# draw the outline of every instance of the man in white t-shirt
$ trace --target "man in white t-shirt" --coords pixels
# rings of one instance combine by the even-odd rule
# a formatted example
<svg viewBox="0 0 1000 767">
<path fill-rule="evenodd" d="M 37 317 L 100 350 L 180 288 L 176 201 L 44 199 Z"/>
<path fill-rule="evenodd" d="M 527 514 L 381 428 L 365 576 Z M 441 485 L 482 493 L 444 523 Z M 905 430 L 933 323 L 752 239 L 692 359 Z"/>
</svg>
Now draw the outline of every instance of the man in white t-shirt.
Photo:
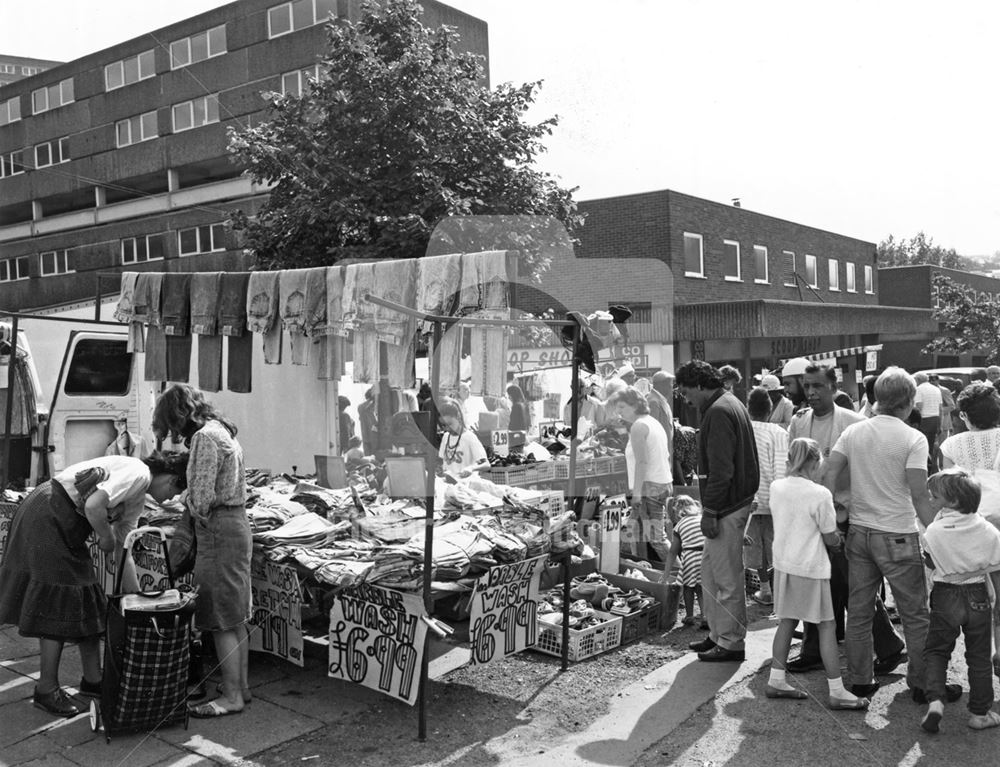
<svg viewBox="0 0 1000 767">
<path fill-rule="evenodd" d="M 851 485 L 850 525 L 845 548 L 849 565 L 850 587 L 846 633 L 848 680 L 853 694 L 868 697 L 879 687 L 873 678 L 872 624 L 875 608 L 875 597 L 884 577 L 889 581 L 901 619 L 909 658 L 906 678 L 915 702 L 926 703 L 924 647 L 929 625 L 928 597 L 917 523 L 930 524 L 934 516 L 926 486 L 928 442 L 904 421 L 913 409 L 916 387 L 913 377 L 899 367 L 889 367 L 874 383 L 879 415 L 847 427 L 833 447 L 822 481 L 834 493 L 840 473 L 849 468 Z M 947 699 L 956 700 L 961 694 L 960 686 L 950 685 Z"/>
<path fill-rule="evenodd" d="M 929 452 L 928 473 L 934 473 L 937 469 L 937 460 L 935 456 L 937 438 L 941 423 L 941 408 L 944 401 L 939 387 L 930 381 L 928 375 L 924 373 L 915 373 L 914 378 L 916 385 L 916 393 L 914 403 L 914 409 L 920 412 L 920 430 L 928 441 Z"/>
<path fill-rule="evenodd" d="M 852 424 L 867 420 L 862 414 L 835 405 L 837 390 L 836 370 L 831 366 L 811 364 L 805 368 L 802 382 L 807 408 L 798 412 L 793 418 L 789 427 L 789 441 L 799 438 L 810 438 L 816 441 L 825 460 L 829 457 L 841 434 Z M 903 640 L 896 633 L 882 600 L 876 595 L 873 628 L 876 673 L 888 673 L 906 659 Z M 830 586 L 837 629 L 838 640 L 845 635 L 845 613 L 849 600 L 848 562 L 842 549 L 830 550 L 831 570 Z M 785 663 L 788 671 L 801 672 L 822 668 L 817 627 L 807 623 L 804 627 L 804 638 L 799 655 Z M 851 489 L 849 472 L 841 472 L 834 494 L 835 505 L 844 517 L 845 509 L 849 515 Z M 847 530 L 847 521 L 840 521 L 839 526 L 843 532 Z"/>
</svg>

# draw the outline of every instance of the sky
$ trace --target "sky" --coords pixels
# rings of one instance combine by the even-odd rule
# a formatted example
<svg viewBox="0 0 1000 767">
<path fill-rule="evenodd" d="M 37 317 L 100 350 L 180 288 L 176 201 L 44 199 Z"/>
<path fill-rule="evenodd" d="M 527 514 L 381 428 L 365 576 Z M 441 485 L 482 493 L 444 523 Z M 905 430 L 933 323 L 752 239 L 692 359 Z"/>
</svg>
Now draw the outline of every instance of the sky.
<svg viewBox="0 0 1000 767">
<path fill-rule="evenodd" d="M 972 257 L 1000 252 L 1000 215 L 997 82 L 1000 5 L 990 0 L 805 2 L 794 0 L 450 0 L 448 4 L 489 23 L 491 83 L 544 81 L 529 119 L 560 118 L 538 167 L 555 175 L 582 200 L 668 188 L 725 203 L 738 196 L 743 208 L 873 242 L 925 232 L 935 243 Z M 5 2 L 0 27 L 0 53 L 68 61 L 223 4 L 222 0 L 46 0 L 41 21 L 33 3 Z"/>
</svg>

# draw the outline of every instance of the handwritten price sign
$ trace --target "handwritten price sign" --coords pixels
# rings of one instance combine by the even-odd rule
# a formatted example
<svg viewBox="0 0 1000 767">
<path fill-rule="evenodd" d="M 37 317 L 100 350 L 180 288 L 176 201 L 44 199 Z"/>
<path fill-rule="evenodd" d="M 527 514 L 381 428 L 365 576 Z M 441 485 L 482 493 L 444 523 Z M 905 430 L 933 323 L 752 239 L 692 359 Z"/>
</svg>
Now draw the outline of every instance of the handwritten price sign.
<svg viewBox="0 0 1000 767">
<path fill-rule="evenodd" d="M 417 699 L 421 658 L 425 650 L 427 626 L 420 618 L 425 612 L 421 597 L 363 584 L 338 595 L 331 609 L 329 643 L 329 676 L 360 684 L 413 705 Z"/>
<path fill-rule="evenodd" d="M 537 608 L 540 577 L 547 555 L 515 563 L 494 567 L 477 581 L 472 598 L 470 621 L 470 639 L 472 647 L 471 663 L 483 665 L 519 652 L 535 644 L 537 639 Z"/>
<path fill-rule="evenodd" d="M 304 647 L 301 616 L 302 598 L 297 571 L 292 567 L 268 561 L 261 556 L 254 556 L 251 569 L 251 588 L 253 607 L 251 623 L 256 629 L 250 632 L 249 649 L 269 653 L 303 667 Z"/>
</svg>

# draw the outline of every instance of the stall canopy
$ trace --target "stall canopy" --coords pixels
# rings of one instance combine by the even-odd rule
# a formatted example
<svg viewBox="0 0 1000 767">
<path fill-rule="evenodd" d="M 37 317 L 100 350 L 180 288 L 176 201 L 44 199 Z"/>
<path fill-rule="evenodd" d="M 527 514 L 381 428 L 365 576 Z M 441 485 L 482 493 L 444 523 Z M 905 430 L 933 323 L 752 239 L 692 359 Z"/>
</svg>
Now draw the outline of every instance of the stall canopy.
<svg viewBox="0 0 1000 767">
<path fill-rule="evenodd" d="M 882 343 L 881 344 L 868 345 L 849 347 L 832 351 L 803 355 L 805 359 L 812 361 L 824 361 L 853 356 L 864 353 L 881 351 L 883 347 Z M 791 358 L 779 360 L 779 367 L 783 367 Z"/>
</svg>

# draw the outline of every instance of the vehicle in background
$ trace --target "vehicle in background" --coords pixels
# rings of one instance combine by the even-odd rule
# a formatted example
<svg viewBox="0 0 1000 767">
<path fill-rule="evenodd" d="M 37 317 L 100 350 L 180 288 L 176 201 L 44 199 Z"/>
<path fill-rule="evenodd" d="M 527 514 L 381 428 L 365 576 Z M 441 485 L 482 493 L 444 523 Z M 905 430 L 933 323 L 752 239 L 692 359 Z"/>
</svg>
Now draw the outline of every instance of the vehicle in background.
<svg viewBox="0 0 1000 767">
<path fill-rule="evenodd" d="M 936 368 L 917 371 L 930 375 L 936 374 L 941 378 L 947 378 L 956 380 L 961 383 L 961 388 L 963 388 L 975 380 L 987 381 L 986 370 L 984 367 L 949 367 L 947 368 Z"/>
</svg>

